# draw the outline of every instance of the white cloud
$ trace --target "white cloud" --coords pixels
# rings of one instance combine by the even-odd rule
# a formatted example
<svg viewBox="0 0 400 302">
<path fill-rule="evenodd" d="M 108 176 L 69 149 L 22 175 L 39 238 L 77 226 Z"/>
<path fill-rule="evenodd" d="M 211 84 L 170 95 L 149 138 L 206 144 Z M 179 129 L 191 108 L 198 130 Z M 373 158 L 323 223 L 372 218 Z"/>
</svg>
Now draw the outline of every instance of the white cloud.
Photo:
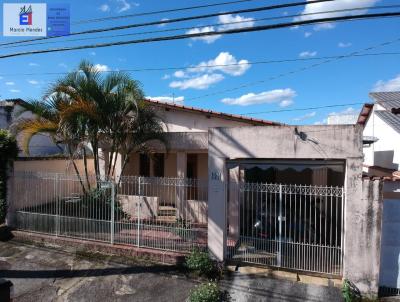
<svg viewBox="0 0 400 302">
<path fill-rule="evenodd" d="M 5 85 L 11 86 L 15 85 L 15 82 L 9 81 L 4 83 L 7 84 Z"/>
<path fill-rule="evenodd" d="M 96 52 L 93 51 L 89 53 L 89 55 L 94 56 L 96 55 Z"/>
<path fill-rule="evenodd" d="M 295 102 L 291 99 L 284 99 L 286 100 L 282 100 L 279 104 L 280 107 L 286 107 L 290 106 Z"/>
<path fill-rule="evenodd" d="M 170 87 L 184 89 L 190 88 L 199 89 L 206 89 L 212 84 L 216 83 L 224 79 L 223 75 L 215 72 L 221 72 L 233 76 L 239 76 L 245 73 L 250 67 L 248 60 L 238 60 L 228 52 L 222 52 L 216 57 L 208 61 L 204 61 L 196 65 L 190 67 L 184 70 L 179 70 L 170 75 L 164 75 L 162 79 L 167 79 L 172 76 L 178 79 L 186 79 L 179 81 L 174 81 L 170 83 Z"/>
<path fill-rule="evenodd" d="M 162 23 L 157 26 L 159 27 L 163 27 L 168 23 Z M 163 18 L 159 21 L 167 21 L 170 19 L 166 18 Z"/>
<path fill-rule="evenodd" d="M 220 101 L 226 104 L 233 105 L 246 106 L 258 104 L 268 104 L 277 103 L 284 104 L 283 107 L 293 103 L 293 99 L 296 95 L 295 91 L 289 88 L 284 89 L 278 89 L 262 92 L 257 94 L 255 93 L 249 93 L 241 96 L 237 98 L 225 98 Z"/>
<path fill-rule="evenodd" d="M 100 11 L 105 12 L 109 12 L 110 10 L 110 6 L 107 4 L 102 4 L 99 8 Z"/>
<path fill-rule="evenodd" d="M 133 3 L 129 2 L 126 0 L 116 0 L 119 4 L 119 6 L 117 8 L 117 12 L 119 13 L 127 11 L 131 9 L 133 5 L 134 6 L 139 6 L 139 4 L 137 3 Z"/>
<path fill-rule="evenodd" d="M 184 71 L 180 70 L 177 71 L 173 73 L 174 77 L 179 78 L 183 78 L 187 77 Z"/>
<path fill-rule="evenodd" d="M 306 5 L 303 11 L 301 16 L 294 19 L 295 21 L 299 21 L 315 19 L 321 18 L 336 17 L 348 15 L 355 15 L 365 13 L 367 9 L 363 11 L 341 11 L 323 14 L 311 15 L 305 15 L 319 12 L 328 11 L 348 9 L 356 8 L 360 6 L 360 0 L 337 0 L 335 1 L 331 1 L 316 3 L 310 3 Z M 331 29 L 335 27 L 335 23 L 323 23 L 315 26 L 314 29 L 316 30 Z M 380 0 L 362 0 L 362 6 L 367 8 L 372 6 Z M 309 2 L 313 2 L 313 0 L 306 0 Z"/>
<path fill-rule="evenodd" d="M 339 42 L 338 45 L 339 48 L 347 48 L 352 46 L 352 43 L 348 42 L 347 43 L 345 42 Z"/>
<path fill-rule="evenodd" d="M 2 78 L 4 77 L 0 76 L 0 80 L 4 79 Z"/>
<path fill-rule="evenodd" d="M 323 125 L 327 124 L 328 121 L 325 117 L 325 119 L 318 121 L 314 122 L 314 125 Z"/>
<path fill-rule="evenodd" d="M 218 56 L 214 59 L 207 61 L 202 62 L 192 68 L 188 68 L 186 72 L 208 72 L 208 73 L 217 71 L 221 71 L 232 76 L 239 76 L 245 73 L 251 66 L 248 60 L 243 59 L 238 61 L 235 57 L 228 52 L 220 52 Z M 214 67 L 209 67 L 209 66 L 217 65 Z M 238 63 L 240 65 L 234 65 Z"/>
<path fill-rule="evenodd" d="M 316 116 L 316 112 L 314 111 L 315 112 L 311 112 L 295 118 L 293 118 L 293 121 L 302 121 Z"/>
<path fill-rule="evenodd" d="M 317 51 L 304 51 L 300 53 L 299 56 L 299 57 L 304 58 L 315 57 L 317 55 Z"/>
<path fill-rule="evenodd" d="M 310 32 L 305 32 L 304 34 L 305 38 L 307 38 L 313 34 Z"/>
<path fill-rule="evenodd" d="M 356 121 L 359 114 L 359 110 L 353 108 L 353 107 L 349 107 L 341 111 L 335 112 L 331 112 L 327 114 L 327 118 L 325 118 L 321 120 L 314 123 L 316 125 L 335 124 L 354 124 Z"/>
<path fill-rule="evenodd" d="M 200 26 L 196 28 L 188 30 L 185 34 L 193 34 L 209 32 L 226 30 L 237 29 L 254 26 L 255 22 L 253 18 L 248 18 L 238 15 L 227 14 L 229 15 L 220 15 L 217 22 L 223 24 L 216 28 L 213 26 L 206 26 L 202 27 Z M 192 38 L 192 40 L 199 40 L 204 42 L 210 44 L 222 37 L 222 35 L 212 35 L 208 36 L 204 36 L 196 37 Z"/>
<path fill-rule="evenodd" d="M 169 79 L 171 76 L 168 74 L 166 74 L 160 79 L 164 80 Z"/>
<path fill-rule="evenodd" d="M 218 19 L 219 19 L 219 23 L 224 23 L 223 25 L 219 26 L 218 30 L 224 30 L 237 29 L 254 26 L 255 23 L 253 18 L 248 18 L 237 15 L 227 14 L 229 15 L 220 15 Z M 229 24 L 229 23 L 233 23 L 234 24 Z"/>
<path fill-rule="evenodd" d="M 100 72 L 108 71 L 110 70 L 108 66 L 106 65 L 99 64 L 95 64 L 94 66 L 94 70 L 95 69 Z"/>
<path fill-rule="evenodd" d="M 183 104 L 184 102 L 184 96 L 172 97 L 166 96 L 162 96 L 154 97 L 148 96 L 147 99 L 163 102 L 168 103 Z"/>
<path fill-rule="evenodd" d="M 63 68 L 67 69 L 69 67 L 64 63 L 60 63 L 57 65 Z"/>
<path fill-rule="evenodd" d="M 30 62 L 28 65 L 32 67 L 36 67 L 40 65 L 38 63 Z"/>
<path fill-rule="evenodd" d="M 211 32 L 215 31 L 215 28 L 212 26 L 206 26 L 204 27 L 200 27 L 191 29 L 186 32 L 186 34 L 193 34 L 202 33 Z M 205 42 L 205 43 L 210 44 L 221 38 L 221 35 L 212 35 L 208 36 L 203 36 L 190 38 L 193 40 L 199 40 Z"/>
<path fill-rule="evenodd" d="M 20 90 L 16 89 L 10 89 L 9 91 L 13 93 L 17 93 L 22 92 Z"/>
<path fill-rule="evenodd" d="M 338 116 L 339 115 L 354 115 L 359 113 L 359 110 L 357 110 L 352 107 L 349 107 L 341 111 L 335 112 L 331 112 L 328 114 L 329 116 L 334 115 Z"/>
<path fill-rule="evenodd" d="M 182 90 L 184 90 L 189 88 L 198 89 L 206 89 L 211 85 L 221 81 L 224 79 L 224 76 L 220 74 L 205 74 L 197 77 L 196 77 L 181 81 L 174 81 L 169 84 L 170 88 L 178 88 Z"/>
<path fill-rule="evenodd" d="M 377 81 L 374 86 L 373 91 L 379 92 L 396 91 L 400 91 L 400 74 L 397 75 L 397 76 L 393 78 L 386 81 L 382 80 Z"/>
<path fill-rule="evenodd" d="M 35 85 L 39 84 L 39 82 L 35 80 L 28 80 L 28 84 L 29 83 L 33 85 Z"/>
</svg>

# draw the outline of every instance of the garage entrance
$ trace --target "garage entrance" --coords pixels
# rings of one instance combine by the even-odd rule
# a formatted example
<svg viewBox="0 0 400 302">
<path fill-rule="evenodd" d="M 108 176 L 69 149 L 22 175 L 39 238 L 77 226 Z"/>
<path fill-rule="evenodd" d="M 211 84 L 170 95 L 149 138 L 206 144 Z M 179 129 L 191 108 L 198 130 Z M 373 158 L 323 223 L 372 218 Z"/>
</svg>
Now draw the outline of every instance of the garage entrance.
<svg viewBox="0 0 400 302">
<path fill-rule="evenodd" d="M 238 261 L 303 271 L 315 272 L 333 275 L 342 275 L 343 251 L 343 241 L 344 177 L 344 166 L 342 162 L 275 162 L 265 162 L 237 161 L 231 163 L 227 166 L 238 171 L 238 182 L 230 178 L 228 209 L 228 228 L 227 253 L 228 258 Z"/>
</svg>

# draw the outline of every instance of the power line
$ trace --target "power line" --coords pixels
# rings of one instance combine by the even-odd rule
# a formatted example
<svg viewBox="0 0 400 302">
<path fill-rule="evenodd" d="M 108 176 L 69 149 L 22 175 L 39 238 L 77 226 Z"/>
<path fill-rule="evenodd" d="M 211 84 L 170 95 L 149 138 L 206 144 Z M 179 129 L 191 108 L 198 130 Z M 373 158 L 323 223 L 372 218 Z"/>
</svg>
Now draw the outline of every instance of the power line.
<svg viewBox="0 0 400 302">
<path fill-rule="evenodd" d="M 195 97 L 187 99 L 187 101 L 191 100 L 202 99 L 206 97 L 212 96 L 224 93 L 238 90 L 252 86 L 264 83 L 268 81 L 274 80 L 285 76 L 301 72 L 317 67 L 324 64 L 332 62 L 338 60 L 355 56 L 357 56 L 362 53 L 381 47 L 389 45 L 400 41 L 400 38 L 395 38 L 397 39 L 391 41 L 385 42 L 365 48 L 358 51 L 353 52 L 346 55 L 339 56 L 335 58 L 330 59 L 320 62 L 287 72 L 261 80 L 250 82 L 228 89 L 220 90 L 213 93 L 210 93 Z"/>
<path fill-rule="evenodd" d="M 331 108 L 340 107 L 353 106 L 366 104 L 363 102 L 356 102 L 354 103 L 334 104 L 326 105 L 322 106 L 310 107 L 299 108 L 285 109 L 274 110 L 266 111 L 250 112 L 239 114 L 242 115 L 255 115 L 259 114 L 278 113 L 284 112 L 303 111 L 314 110 Z"/>
<path fill-rule="evenodd" d="M 19 44 L 23 43 L 28 42 L 51 39 L 62 37 L 89 34 L 126 29 L 140 27 L 156 25 L 165 24 L 195 20 L 209 18 L 223 15 L 245 13 L 279 9 L 280 8 L 285 8 L 299 6 L 307 4 L 311 4 L 323 2 L 330 2 L 336 0 L 315 0 L 310 2 L 304 2 L 304 1 L 267 6 L 245 9 L 237 10 L 226 12 L 213 13 L 187 17 L 178 18 L 160 21 L 156 21 L 141 23 L 132 24 L 120 26 L 88 30 L 79 32 L 74 32 L 67 35 L 61 36 L 45 37 L 33 39 L 16 41 L 12 42 L 0 43 L 0 46 Z"/>
<path fill-rule="evenodd" d="M 258 65 L 264 64 L 283 63 L 295 62 L 310 61 L 331 59 L 342 58 L 344 55 L 338 55 L 336 56 L 324 56 L 320 57 L 300 58 L 285 59 L 269 60 L 257 61 L 242 63 L 220 64 L 215 64 L 196 66 L 180 66 L 172 67 L 136 68 L 127 69 L 107 70 L 102 70 L 97 72 L 103 73 L 122 72 L 143 72 L 162 71 L 185 70 L 192 70 L 208 68 L 229 67 L 235 66 Z M 0 76 L 25 76 L 48 75 L 64 75 L 70 72 L 39 72 L 37 73 L 19 73 L 9 74 L 1 73 Z M 360 57 L 381 56 L 396 55 L 400 55 L 400 52 L 377 52 L 379 53 L 356 54 L 351 57 Z"/>
<path fill-rule="evenodd" d="M 115 16 L 99 18 L 82 20 L 77 21 L 72 23 L 72 25 L 86 24 L 91 23 L 107 21 L 111 20 L 124 19 L 134 17 L 153 15 L 165 13 L 177 12 L 197 9 L 214 7 L 219 6 L 223 6 L 227 5 L 236 4 L 248 2 L 253 2 L 257 0 L 239 0 L 237 1 L 225 2 L 217 3 L 202 5 L 186 7 L 184 7 L 154 11 L 138 13 L 119 16 Z"/>
<path fill-rule="evenodd" d="M 189 30 L 199 28 L 199 26 L 193 26 L 189 27 L 184 27 L 169 29 L 157 30 L 123 34 L 102 36 L 88 37 L 74 39 L 54 41 L 50 41 L 31 43 L 26 42 L 22 45 L 19 44 L 2 46 L 0 43 L 0 48 L 14 48 L 31 46 L 40 45 L 70 42 L 93 40 L 121 37 L 143 35 L 148 34 L 179 31 L 182 30 Z M 294 18 L 302 16 L 309 16 L 326 14 L 348 12 L 363 10 L 367 9 L 371 10 L 375 10 L 393 8 L 399 8 L 400 5 L 386 5 L 384 6 L 375 6 L 370 8 L 366 7 L 360 7 L 348 9 L 341 9 L 308 13 L 295 14 L 282 16 L 269 17 L 253 19 L 250 21 L 253 22 Z M 228 25 L 243 24 L 251 22 L 249 21 L 234 21 L 236 22 L 217 23 L 209 24 L 200 26 L 200 28 L 224 26 Z"/>
<path fill-rule="evenodd" d="M 165 41 L 178 40 L 190 38 L 207 36 L 242 33 L 247 32 L 253 32 L 276 29 L 296 26 L 300 26 L 321 23 L 343 21 L 347 21 L 368 19 L 381 18 L 396 17 L 400 16 L 400 12 L 385 12 L 387 13 L 363 14 L 351 16 L 332 17 L 300 21 L 267 25 L 263 25 L 251 27 L 247 27 L 238 29 L 231 29 L 219 31 L 202 32 L 198 33 L 169 36 L 164 36 L 144 39 L 123 41 L 85 45 L 70 47 L 65 47 L 41 50 L 36 50 L 0 55 L 0 59 L 34 54 L 58 52 L 106 47 L 134 44 L 140 44 L 144 43 Z"/>
</svg>

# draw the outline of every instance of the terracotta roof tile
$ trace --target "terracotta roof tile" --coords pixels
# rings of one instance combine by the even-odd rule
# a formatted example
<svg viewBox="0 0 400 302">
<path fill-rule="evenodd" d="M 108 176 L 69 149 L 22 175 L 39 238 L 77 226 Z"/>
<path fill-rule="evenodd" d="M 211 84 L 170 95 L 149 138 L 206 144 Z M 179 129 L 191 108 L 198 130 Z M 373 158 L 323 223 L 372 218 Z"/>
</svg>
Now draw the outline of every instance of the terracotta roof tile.
<svg viewBox="0 0 400 302">
<path fill-rule="evenodd" d="M 283 125 L 282 123 L 261 119 L 252 118 L 250 117 L 246 117 L 241 115 L 231 114 L 204 109 L 194 107 L 163 102 L 151 99 L 146 99 L 146 101 L 154 105 L 166 108 L 182 110 L 213 115 L 213 116 L 226 119 L 232 120 L 239 121 L 255 125 L 268 125 L 272 126 L 277 125 Z"/>
</svg>

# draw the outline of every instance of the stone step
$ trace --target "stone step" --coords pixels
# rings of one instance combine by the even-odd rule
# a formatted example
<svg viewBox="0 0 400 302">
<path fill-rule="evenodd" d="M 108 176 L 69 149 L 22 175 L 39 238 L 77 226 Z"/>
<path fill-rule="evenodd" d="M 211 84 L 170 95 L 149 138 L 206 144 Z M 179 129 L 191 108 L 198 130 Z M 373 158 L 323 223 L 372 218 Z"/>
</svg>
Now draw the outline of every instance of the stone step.
<svg viewBox="0 0 400 302">
<path fill-rule="evenodd" d="M 176 213 L 177 209 L 171 206 L 160 206 L 158 209 L 158 214 L 159 218 L 161 216 L 165 217 L 166 216 L 171 216 L 176 217 Z"/>
<path fill-rule="evenodd" d="M 158 216 L 157 218 L 156 216 L 156 221 L 162 223 L 175 223 L 176 221 L 176 216 Z"/>
</svg>

